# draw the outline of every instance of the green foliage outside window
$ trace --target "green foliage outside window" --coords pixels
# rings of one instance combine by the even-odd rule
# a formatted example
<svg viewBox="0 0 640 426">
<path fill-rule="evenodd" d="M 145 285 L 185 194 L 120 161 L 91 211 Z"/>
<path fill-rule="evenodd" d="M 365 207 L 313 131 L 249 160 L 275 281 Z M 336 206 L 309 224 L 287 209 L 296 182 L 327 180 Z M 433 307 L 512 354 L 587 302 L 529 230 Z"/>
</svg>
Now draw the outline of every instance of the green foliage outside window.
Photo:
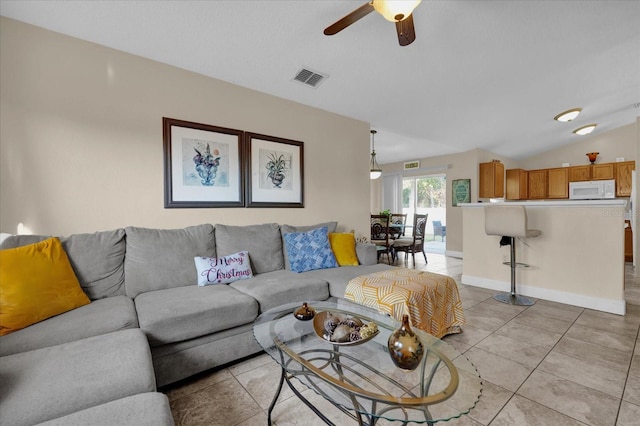
<svg viewBox="0 0 640 426">
<path fill-rule="evenodd" d="M 433 208 L 446 207 L 446 181 L 442 176 L 435 177 L 427 177 L 415 179 L 417 196 L 416 198 L 417 208 Z M 414 184 L 414 179 L 404 179 L 403 183 L 402 200 L 403 208 L 410 208 L 412 203 L 411 201 Z"/>
</svg>

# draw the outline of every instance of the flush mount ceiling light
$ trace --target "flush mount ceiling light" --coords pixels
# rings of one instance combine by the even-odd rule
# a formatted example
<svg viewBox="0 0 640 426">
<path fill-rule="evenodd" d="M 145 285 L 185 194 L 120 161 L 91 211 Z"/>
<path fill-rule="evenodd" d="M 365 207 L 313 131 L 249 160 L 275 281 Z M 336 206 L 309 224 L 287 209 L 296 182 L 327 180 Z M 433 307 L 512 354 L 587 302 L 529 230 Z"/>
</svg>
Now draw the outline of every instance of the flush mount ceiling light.
<svg viewBox="0 0 640 426">
<path fill-rule="evenodd" d="M 589 134 L 593 132 L 597 125 L 598 124 L 591 124 L 584 126 L 577 129 L 572 132 L 576 134 L 579 135 L 585 135 Z"/>
<path fill-rule="evenodd" d="M 562 122 L 567 122 L 571 121 L 577 117 L 580 113 L 582 110 L 582 108 L 575 108 L 563 112 L 559 114 L 554 117 L 554 120 Z"/>
<path fill-rule="evenodd" d="M 382 171 L 379 166 L 376 160 L 375 145 L 374 137 L 377 132 L 376 130 L 371 130 L 372 149 L 370 163 L 370 179 L 376 179 L 380 177 L 382 173 Z"/>
</svg>

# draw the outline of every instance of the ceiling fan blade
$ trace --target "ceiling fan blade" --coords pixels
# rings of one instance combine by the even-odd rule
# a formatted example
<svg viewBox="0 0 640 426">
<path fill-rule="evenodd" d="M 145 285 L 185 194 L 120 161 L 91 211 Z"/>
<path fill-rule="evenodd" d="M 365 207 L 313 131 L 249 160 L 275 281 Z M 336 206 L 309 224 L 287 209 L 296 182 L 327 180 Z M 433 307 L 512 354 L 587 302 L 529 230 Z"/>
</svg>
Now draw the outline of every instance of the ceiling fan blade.
<svg viewBox="0 0 640 426">
<path fill-rule="evenodd" d="M 398 37 L 399 44 L 402 46 L 406 46 L 412 43 L 416 38 L 414 25 L 413 18 L 412 14 L 405 19 L 396 23 L 396 29 Z"/>
<path fill-rule="evenodd" d="M 341 31 L 365 16 L 374 11 L 374 8 L 371 2 L 369 2 L 364 4 L 357 9 L 352 12 L 328 27 L 324 31 L 324 35 L 333 35 Z"/>
</svg>

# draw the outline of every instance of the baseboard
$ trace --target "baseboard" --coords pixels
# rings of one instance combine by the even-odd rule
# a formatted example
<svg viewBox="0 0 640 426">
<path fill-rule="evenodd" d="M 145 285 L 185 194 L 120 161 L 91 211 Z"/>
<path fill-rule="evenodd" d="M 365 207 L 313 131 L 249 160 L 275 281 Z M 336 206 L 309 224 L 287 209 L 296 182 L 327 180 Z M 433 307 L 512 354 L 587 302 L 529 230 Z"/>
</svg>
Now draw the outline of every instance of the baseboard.
<svg viewBox="0 0 640 426">
<path fill-rule="evenodd" d="M 448 250 L 445 251 L 445 256 L 452 257 L 456 258 L 463 259 L 463 252 L 454 251 Z"/>
<path fill-rule="evenodd" d="M 516 293 L 526 296 L 565 304 L 587 308 L 620 315 L 625 315 L 626 309 L 625 300 L 615 300 L 582 295 L 568 292 L 518 284 Z M 511 284 L 508 282 L 466 275 L 462 275 L 461 282 L 468 285 L 499 291 L 509 291 Z"/>
</svg>

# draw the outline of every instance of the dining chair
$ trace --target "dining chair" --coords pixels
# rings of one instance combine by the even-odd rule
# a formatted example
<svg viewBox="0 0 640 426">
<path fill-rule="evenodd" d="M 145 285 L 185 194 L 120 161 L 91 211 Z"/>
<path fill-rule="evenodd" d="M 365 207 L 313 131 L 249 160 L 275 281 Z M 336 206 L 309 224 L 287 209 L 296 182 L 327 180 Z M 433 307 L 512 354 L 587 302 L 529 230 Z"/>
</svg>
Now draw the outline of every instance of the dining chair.
<svg viewBox="0 0 640 426">
<path fill-rule="evenodd" d="M 394 241 L 391 237 L 390 226 L 389 227 L 390 219 L 390 215 L 371 215 L 371 242 L 376 245 L 378 258 L 379 259 L 382 254 L 386 254 L 388 263 L 391 264 L 395 261 L 395 255 L 393 248 Z"/>
<path fill-rule="evenodd" d="M 422 252 L 426 263 L 428 263 L 427 257 L 424 249 L 425 231 L 428 215 L 428 214 L 414 214 L 413 233 L 412 237 L 404 237 L 394 240 L 393 248 L 395 253 L 401 252 L 405 252 L 405 264 L 407 261 L 407 254 L 411 252 L 414 268 L 415 266 L 415 252 Z"/>
<path fill-rule="evenodd" d="M 394 231 L 396 231 L 392 234 L 392 238 L 397 238 L 405 236 L 405 230 L 406 226 L 407 214 L 391 214 L 391 226 Z"/>
<path fill-rule="evenodd" d="M 432 224 L 433 224 L 434 234 L 434 241 L 435 239 L 436 234 L 437 235 L 441 236 L 441 240 L 444 241 L 444 237 L 446 237 L 446 226 L 443 226 L 441 221 L 433 221 Z"/>
</svg>

